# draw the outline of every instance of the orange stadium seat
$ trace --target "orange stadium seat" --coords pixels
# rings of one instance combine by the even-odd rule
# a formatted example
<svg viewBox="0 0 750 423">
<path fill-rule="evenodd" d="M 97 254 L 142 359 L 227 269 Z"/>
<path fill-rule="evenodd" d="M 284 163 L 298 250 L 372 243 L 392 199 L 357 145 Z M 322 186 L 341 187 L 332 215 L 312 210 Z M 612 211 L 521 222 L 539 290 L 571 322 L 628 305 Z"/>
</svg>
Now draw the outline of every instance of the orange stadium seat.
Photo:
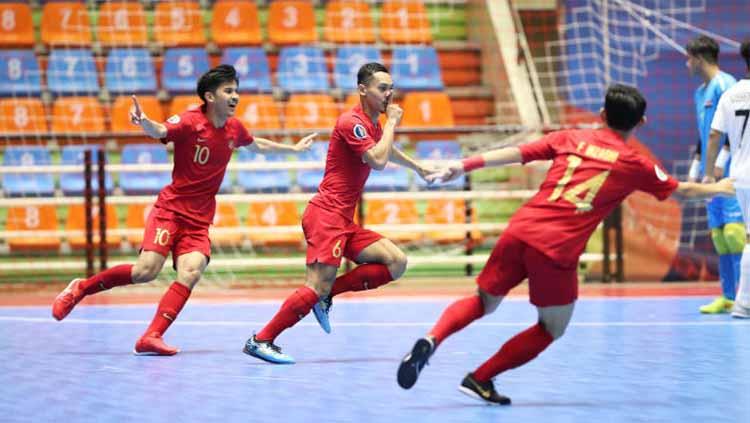
<svg viewBox="0 0 750 423">
<path fill-rule="evenodd" d="M 214 4 L 213 11 L 213 18 L 211 24 L 211 31 L 214 42 L 221 47 L 228 46 L 237 46 L 258 45 L 262 43 L 262 37 L 258 14 L 258 10 L 256 4 L 250 1 L 232 0 L 219 0 Z"/>
<path fill-rule="evenodd" d="M 374 28 L 369 6 L 365 1 L 352 1 L 334 0 L 327 3 L 325 15 L 324 34 L 325 40 L 336 43 L 375 43 L 375 39 Z"/>
<path fill-rule="evenodd" d="M 213 228 L 240 228 L 240 223 L 236 207 L 233 203 L 217 203 L 216 211 L 212 225 L 210 229 L 210 236 L 211 244 L 215 246 L 226 247 L 238 247 L 241 245 L 243 238 L 242 234 L 233 231 L 217 233 Z"/>
<path fill-rule="evenodd" d="M 61 97 L 54 102 L 53 109 L 51 130 L 55 133 L 100 133 L 106 131 L 103 110 L 98 100 L 93 97 Z"/>
<path fill-rule="evenodd" d="M 0 46 L 4 48 L 7 47 L 29 47 L 34 45 L 34 38 L 31 7 L 27 4 L 17 2 L 11 3 L 0 3 L 0 16 L 2 19 L 2 25 L 0 25 Z"/>
<path fill-rule="evenodd" d="M 0 132 L 7 133 L 46 133 L 48 128 L 46 118 L 45 110 L 41 100 L 33 98 L 27 98 L 23 99 L 0 99 Z"/>
<path fill-rule="evenodd" d="M 454 120 L 451 101 L 447 94 L 442 92 L 410 92 L 405 95 L 403 102 L 403 108 L 404 112 L 402 123 L 404 127 L 454 127 Z"/>
<path fill-rule="evenodd" d="M 312 2 L 308 0 L 275 0 L 270 5 L 268 19 L 268 36 L 270 41 L 275 44 L 282 45 L 309 43 L 317 41 L 316 21 Z"/>
<path fill-rule="evenodd" d="M 134 46 L 132 45 L 142 46 L 148 43 L 145 13 L 142 5 L 138 2 L 107 2 L 102 4 L 99 10 L 99 15 L 97 27 L 97 39 L 103 45 L 108 47 L 117 45 Z"/>
<path fill-rule="evenodd" d="M 90 45 L 92 41 L 92 37 L 89 16 L 84 3 L 73 1 L 66 1 L 62 2 L 46 2 L 42 10 L 41 31 L 41 38 L 42 42 L 48 45 L 62 45 L 69 46 L 73 45 L 86 46 Z"/>
<path fill-rule="evenodd" d="M 84 205 L 80 204 L 75 204 L 68 207 L 68 215 L 65 227 L 66 230 L 81 230 L 85 231 L 85 218 Z M 106 209 L 106 226 L 108 230 L 118 229 L 118 219 L 115 206 L 111 204 L 107 204 Z M 92 210 L 94 234 L 93 241 L 95 248 L 98 248 L 100 242 L 98 229 L 99 219 L 98 206 L 94 205 Z M 79 236 L 72 236 L 68 237 L 68 241 L 72 249 L 82 249 L 86 247 L 86 239 L 85 233 Z M 121 236 L 114 236 L 107 233 L 107 248 L 118 248 L 122 240 Z"/>
<path fill-rule="evenodd" d="M 419 218 L 415 201 L 410 199 L 404 199 L 402 200 L 370 200 L 366 202 L 365 227 L 369 225 L 384 224 L 392 225 L 399 224 L 415 224 L 419 223 Z M 410 232 L 400 232 L 378 231 L 384 236 L 394 241 L 401 242 L 413 242 L 421 239 L 421 234 Z"/>
<path fill-rule="evenodd" d="M 151 204 L 131 204 L 127 206 L 126 217 L 126 227 L 129 229 L 134 229 L 139 231 L 137 233 L 129 234 L 126 238 L 133 247 L 138 248 L 142 244 L 143 238 L 143 231 L 145 227 L 145 223 L 148 215 L 153 207 Z"/>
<path fill-rule="evenodd" d="M 380 26 L 380 36 L 382 41 L 386 43 L 432 43 L 432 37 L 430 24 L 424 4 L 418 0 L 384 0 L 382 8 Z"/>
<path fill-rule="evenodd" d="M 131 97 L 123 95 L 116 98 L 112 106 L 110 115 L 111 119 L 110 125 L 112 132 L 129 133 L 143 133 L 140 127 L 131 123 L 129 114 L 133 104 Z M 154 96 L 138 96 L 138 101 L 144 114 L 156 122 L 164 122 L 163 111 L 158 99 Z"/>
<path fill-rule="evenodd" d="M 176 1 L 174 2 L 160 2 L 156 5 L 155 12 L 154 31 L 155 41 L 159 44 L 169 46 L 203 46 L 206 42 L 203 24 L 203 18 L 199 3 L 192 1 Z"/>
<path fill-rule="evenodd" d="M 193 95 L 179 95 L 173 96 L 172 101 L 170 105 L 169 112 L 170 116 L 172 115 L 179 114 L 188 110 L 198 108 L 202 105 L 202 101 L 196 95 L 192 94 Z"/>
<path fill-rule="evenodd" d="M 262 227 L 283 226 L 299 226 L 301 219 L 295 201 L 273 201 L 265 203 L 250 203 L 245 224 L 247 226 L 258 226 Z M 297 233 L 272 234 L 266 233 L 250 233 L 249 237 L 253 244 L 268 246 L 301 246 L 304 238 L 301 230 Z"/>
<path fill-rule="evenodd" d="M 243 95 L 240 102 L 236 113 L 236 117 L 241 120 L 246 127 L 250 130 L 272 130 L 281 129 L 280 119 L 281 111 L 280 103 L 275 102 L 271 95 Z"/>
<path fill-rule="evenodd" d="M 8 231 L 21 231 L 29 233 L 19 237 L 8 237 L 7 242 L 11 251 L 44 250 L 58 250 L 61 244 L 61 237 L 53 236 L 42 236 L 33 234 L 36 231 L 53 231 L 58 230 L 58 222 L 56 209 L 54 205 L 36 205 L 32 206 L 13 206 L 8 208 L 5 229 Z"/>
<path fill-rule="evenodd" d="M 466 209 L 464 200 L 452 199 L 433 199 L 427 201 L 427 207 L 425 213 L 425 224 L 462 224 L 466 222 Z M 427 233 L 427 237 L 431 240 L 441 243 L 451 243 L 464 241 L 466 237 L 466 231 L 460 230 L 441 229 L 441 230 Z M 472 240 L 477 240 L 481 238 L 481 232 L 472 230 L 471 235 Z M 472 211 L 471 223 L 477 222 L 475 207 Z"/>
<path fill-rule="evenodd" d="M 285 129 L 331 128 L 335 125 L 339 112 L 338 106 L 329 95 L 321 94 L 295 94 L 290 97 L 285 109 Z"/>
</svg>

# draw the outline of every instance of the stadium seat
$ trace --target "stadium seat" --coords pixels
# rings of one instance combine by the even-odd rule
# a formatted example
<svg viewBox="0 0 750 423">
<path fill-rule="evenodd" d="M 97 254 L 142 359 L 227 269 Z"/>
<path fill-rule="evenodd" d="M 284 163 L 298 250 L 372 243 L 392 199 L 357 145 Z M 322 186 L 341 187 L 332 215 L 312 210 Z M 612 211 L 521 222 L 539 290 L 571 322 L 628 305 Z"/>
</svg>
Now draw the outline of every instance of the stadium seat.
<svg viewBox="0 0 750 423">
<path fill-rule="evenodd" d="M 466 222 L 466 209 L 464 200 L 452 199 L 433 199 L 427 201 L 427 207 L 425 213 L 425 224 L 462 224 Z M 448 228 L 436 231 L 432 231 L 427 234 L 427 238 L 435 242 L 442 243 L 452 243 L 464 241 L 466 238 L 466 231 L 460 230 L 452 230 Z M 476 241 L 481 239 L 481 232 L 472 230 L 471 235 L 472 240 Z M 476 207 L 472 211 L 471 223 L 477 222 L 476 213 Z"/>
<path fill-rule="evenodd" d="M 381 11 L 380 30 L 380 36 L 382 41 L 386 43 L 431 43 L 432 37 L 430 25 L 424 4 L 418 0 L 384 0 Z"/>
<path fill-rule="evenodd" d="M 369 6 L 365 1 L 353 1 L 333 0 L 326 3 L 324 30 L 324 37 L 326 41 L 337 43 L 375 43 L 375 38 L 374 28 Z"/>
<path fill-rule="evenodd" d="M 102 133 L 106 131 L 102 108 L 98 100 L 93 97 L 61 97 L 54 102 L 53 109 L 51 129 L 53 133 L 76 133 L 87 134 Z"/>
<path fill-rule="evenodd" d="M 145 46 L 148 44 L 146 19 L 144 9 L 140 2 L 129 2 L 123 1 L 113 2 L 109 2 L 102 3 L 99 10 L 97 28 L 97 39 L 104 47 L 123 46 Z"/>
<path fill-rule="evenodd" d="M 126 236 L 127 241 L 134 247 L 137 248 L 142 244 L 143 238 L 143 232 L 145 228 L 145 222 L 153 206 L 152 204 L 130 204 L 127 206 L 126 217 L 126 228 L 133 230 L 138 230 Z"/>
<path fill-rule="evenodd" d="M 119 184 L 125 194 L 130 195 L 143 195 L 156 194 L 165 186 L 171 182 L 171 175 L 169 171 L 129 172 L 122 171 L 120 174 Z M 158 144 L 133 144 L 125 145 L 122 150 L 121 161 L 124 164 L 164 164 L 169 163 L 167 152 L 164 146 L 157 143 Z"/>
<path fill-rule="evenodd" d="M 32 47 L 34 43 L 34 29 L 32 21 L 32 12 L 29 5 L 21 2 L 4 2 L 0 4 L 0 17 L 2 17 L 2 25 L 0 25 L 0 48 L 17 47 Z"/>
<path fill-rule="evenodd" d="M 450 99 L 446 93 L 440 92 L 411 92 L 404 95 L 403 106 L 404 113 L 402 121 L 402 126 L 407 127 L 454 127 L 454 122 L 452 108 Z"/>
<path fill-rule="evenodd" d="M 236 111 L 236 115 L 251 132 L 255 130 L 276 130 L 281 129 L 280 119 L 281 111 L 281 107 L 279 103 L 275 102 L 272 96 L 268 95 L 245 95 L 240 98 L 240 102 Z"/>
<path fill-rule="evenodd" d="M 312 43 L 317 41 L 316 21 L 312 2 L 308 0 L 276 0 L 270 3 L 268 19 L 268 33 L 269 41 L 274 44 L 281 45 L 308 43 Z"/>
<path fill-rule="evenodd" d="M 277 76 L 278 84 L 283 90 L 293 93 L 304 92 L 326 92 L 330 89 L 326 60 L 323 52 L 320 48 L 314 47 L 286 47 L 281 49 L 279 56 L 279 60 Z"/>
<path fill-rule="evenodd" d="M 242 244 L 243 237 L 238 231 L 218 232 L 214 231 L 214 228 L 233 229 L 240 228 L 240 222 L 236 206 L 232 203 L 218 202 L 212 225 L 209 229 L 211 245 L 221 247 L 238 247 Z"/>
<path fill-rule="evenodd" d="M 421 141 L 416 144 L 416 158 L 419 160 L 444 160 L 461 159 L 462 155 L 460 145 L 454 141 Z M 429 185 L 421 178 L 417 178 L 417 183 L 420 188 L 437 188 L 462 189 L 465 182 L 465 175 L 461 175 L 460 177 L 452 181 L 446 183 L 438 182 Z"/>
<path fill-rule="evenodd" d="M 134 125 L 130 120 L 130 111 L 133 107 L 132 98 L 128 95 L 117 96 L 111 108 L 111 131 L 115 133 L 125 133 L 142 134 L 143 130 L 138 125 Z M 164 122 L 163 110 L 158 100 L 155 96 L 145 96 L 139 95 L 137 98 L 143 113 L 151 119 L 157 122 Z"/>
<path fill-rule="evenodd" d="M 402 47 L 394 47 L 392 55 L 392 63 L 390 71 L 400 90 L 443 90 L 444 87 L 441 74 L 441 70 L 436 50 L 432 47 L 428 46 L 404 46 Z"/>
<path fill-rule="evenodd" d="M 365 191 L 371 192 L 376 191 L 405 191 L 409 189 L 409 171 L 405 168 L 401 166 L 393 164 L 389 164 L 385 169 L 379 171 L 379 170 L 372 169 L 365 185 Z M 399 144 L 394 144 L 394 146 L 401 148 Z"/>
<path fill-rule="evenodd" d="M 305 192 L 313 192 L 317 191 L 319 185 L 324 175 L 324 168 L 319 169 L 299 170 L 297 173 L 297 183 L 301 190 Z M 326 142 L 314 142 L 311 149 L 303 153 L 299 157 L 299 161 L 312 161 L 322 163 L 324 163 L 327 157 L 329 142 L 325 141 Z"/>
<path fill-rule="evenodd" d="M 195 94 L 189 95 L 177 95 L 173 97 L 170 106 L 169 111 L 169 115 L 171 116 L 176 114 L 180 114 L 188 110 L 199 108 L 203 104 L 200 98 Z M 240 105 L 243 104 L 241 100 Z"/>
<path fill-rule="evenodd" d="M 54 195 L 54 181 L 51 173 L 4 173 L 2 177 L 2 185 L 6 196 L 50 196 Z M 51 156 L 46 147 L 40 146 L 10 146 L 5 148 L 3 156 L 3 166 L 10 166 L 39 167 L 51 165 Z"/>
<path fill-rule="evenodd" d="M 296 94 L 291 96 L 285 107 L 285 129 L 333 128 L 338 117 L 339 111 L 337 105 L 329 95 L 321 94 Z"/>
<path fill-rule="evenodd" d="M 353 46 L 351 47 L 342 47 L 337 50 L 335 58 L 334 73 L 334 82 L 337 87 L 347 91 L 352 91 L 357 89 L 357 73 L 360 67 L 366 63 L 371 62 L 383 62 L 380 52 L 375 47 L 369 46 Z"/>
<path fill-rule="evenodd" d="M 288 192 L 291 185 L 291 178 L 288 170 L 265 170 L 261 171 L 253 170 L 238 170 L 238 185 L 242 188 L 244 192 Z M 288 159 L 285 154 L 274 153 L 260 154 L 247 149 L 240 149 L 238 158 L 240 162 L 256 163 L 269 162 L 284 162 Z"/>
<path fill-rule="evenodd" d="M 34 98 L 10 98 L 8 99 L 0 99 L 0 131 L 4 133 L 24 133 L 33 134 L 46 133 L 48 129 L 45 110 L 41 100 Z"/>
<path fill-rule="evenodd" d="M 220 47 L 233 46 L 260 45 L 262 41 L 261 27 L 259 21 L 257 5 L 253 1 L 230 0 L 218 0 L 214 3 L 213 10 L 213 18 L 211 22 L 211 31 L 214 42 Z"/>
<path fill-rule="evenodd" d="M 61 240 L 59 236 L 41 235 L 37 235 L 33 232 L 42 231 L 54 231 L 58 230 L 58 224 L 56 208 L 54 205 L 31 205 L 29 206 L 12 206 L 7 209 L 7 215 L 5 227 L 5 231 L 22 231 L 27 233 L 22 236 L 15 237 L 9 236 L 6 241 L 11 251 L 35 251 L 37 250 L 54 251 L 58 250 L 61 244 Z"/>
<path fill-rule="evenodd" d="M 125 94 L 138 93 L 155 93 L 157 89 L 156 79 L 156 75 L 153 61 L 148 50 L 141 48 L 132 49 L 114 48 L 108 53 L 105 71 L 105 87 L 112 93 L 121 93 Z"/>
<path fill-rule="evenodd" d="M 68 206 L 68 213 L 65 228 L 68 231 L 85 231 L 80 235 L 68 236 L 68 243 L 72 249 L 83 249 L 86 247 L 85 224 L 85 214 L 84 205 L 80 204 L 76 204 Z M 118 218 L 116 208 L 113 204 L 106 204 L 106 227 L 108 231 L 118 228 Z M 93 242 L 94 248 L 98 248 L 100 243 L 99 230 L 99 207 L 95 204 L 92 209 L 93 225 Z M 122 236 L 114 235 L 108 232 L 106 235 L 106 242 L 107 248 L 113 249 L 119 247 L 122 240 Z"/>
<path fill-rule="evenodd" d="M 42 10 L 41 25 L 41 39 L 43 43 L 47 45 L 70 46 L 90 46 L 92 42 L 92 37 L 89 16 L 84 2 L 72 1 L 62 1 L 60 2 L 49 2 L 45 3 Z"/>
<path fill-rule="evenodd" d="M 245 226 L 273 227 L 274 226 L 298 226 L 301 219 L 295 201 L 281 201 L 261 202 L 250 203 L 245 222 Z M 279 246 L 296 247 L 301 246 L 304 239 L 301 229 L 299 232 L 291 233 L 278 233 L 274 234 L 266 233 L 254 233 L 252 230 L 249 235 L 250 241 L 255 245 L 270 246 Z"/>
<path fill-rule="evenodd" d="M 197 1 L 171 1 L 167 2 L 160 2 L 156 4 L 154 15 L 154 37 L 157 44 L 168 46 L 200 46 L 205 45 L 206 41 L 203 23 L 203 16 L 200 5 Z"/>
<path fill-rule="evenodd" d="M 174 48 L 166 50 L 164 57 L 164 64 L 162 72 L 162 87 L 171 93 L 191 93 L 195 92 L 196 82 L 200 76 L 210 68 L 208 55 L 203 48 Z"/>
<path fill-rule="evenodd" d="M 365 227 L 368 225 L 385 224 L 393 225 L 398 224 L 415 224 L 419 223 L 419 218 L 415 201 L 410 199 L 395 200 L 394 198 L 387 200 L 370 200 L 366 202 Z M 412 242 L 420 239 L 422 235 L 412 232 L 403 232 L 377 231 L 384 236 L 396 242 Z"/>
<path fill-rule="evenodd" d="M 91 145 L 75 145 L 71 146 L 63 146 L 61 153 L 61 164 L 66 165 L 79 165 L 84 163 L 84 151 L 88 149 L 92 149 L 92 173 L 92 188 L 95 194 L 99 188 L 97 170 L 98 156 L 101 146 Z M 62 173 L 60 179 L 60 185 L 64 195 L 73 196 L 83 195 L 85 187 L 85 180 L 82 172 L 74 173 Z M 105 189 L 107 194 L 111 194 L 114 186 L 113 179 L 111 174 L 108 170 L 105 174 Z M 105 152 L 105 161 L 108 161 L 106 157 Z"/>
<path fill-rule="evenodd" d="M 220 63 L 230 64 L 234 66 L 237 71 L 239 78 L 239 92 L 271 92 L 272 88 L 269 63 L 264 50 L 259 47 L 231 47 L 224 50 Z"/>
<path fill-rule="evenodd" d="M 93 56 L 91 51 L 86 49 L 59 49 L 54 50 L 50 53 L 47 67 L 47 83 L 50 90 L 54 95 L 78 95 L 85 94 L 98 95 L 99 91 L 99 86 L 96 68 Z"/>
<path fill-rule="evenodd" d="M 33 51 L 29 50 L 0 50 L 0 96 L 38 96 L 41 92 L 41 73 L 38 61 Z"/>
</svg>

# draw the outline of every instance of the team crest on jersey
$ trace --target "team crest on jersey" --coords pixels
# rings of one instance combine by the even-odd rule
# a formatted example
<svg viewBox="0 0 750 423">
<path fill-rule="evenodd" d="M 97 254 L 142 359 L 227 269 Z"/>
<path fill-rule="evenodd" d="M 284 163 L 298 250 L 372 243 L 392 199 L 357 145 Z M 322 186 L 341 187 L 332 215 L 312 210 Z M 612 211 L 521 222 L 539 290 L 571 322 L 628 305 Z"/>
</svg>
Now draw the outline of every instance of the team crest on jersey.
<svg viewBox="0 0 750 423">
<path fill-rule="evenodd" d="M 168 119 L 167 120 L 168 123 L 173 124 L 178 124 L 180 121 L 180 116 L 175 114 Z"/>
<path fill-rule="evenodd" d="M 359 139 L 363 139 L 367 138 L 367 132 L 365 128 L 362 124 L 356 124 L 353 128 L 353 132 L 355 137 Z"/>
<path fill-rule="evenodd" d="M 666 181 L 668 180 L 668 176 L 667 175 L 658 165 L 654 165 L 654 169 L 657 177 L 660 181 Z"/>
</svg>

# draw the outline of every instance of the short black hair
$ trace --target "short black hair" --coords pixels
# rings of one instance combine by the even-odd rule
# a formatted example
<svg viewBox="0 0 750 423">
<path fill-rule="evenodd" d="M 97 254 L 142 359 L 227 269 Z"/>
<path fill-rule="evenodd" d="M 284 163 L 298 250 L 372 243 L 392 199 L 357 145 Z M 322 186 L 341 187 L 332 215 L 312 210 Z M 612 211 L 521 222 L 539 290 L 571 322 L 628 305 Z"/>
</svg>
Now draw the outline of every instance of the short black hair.
<svg viewBox="0 0 750 423">
<path fill-rule="evenodd" d="M 605 96 L 605 106 L 607 125 L 611 128 L 623 131 L 628 131 L 634 128 L 642 119 L 646 111 L 647 103 L 645 99 L 639 91 L 634 87 L 621 84 L 613 84 L 608 89 Z"/>
<path fill-rule="evenodd" d="M 222 84 L 234 81 L 239 85 L 239 80 L 236 70 L 232 65 L 222 64 L 204 73 L 198 80 L 196 91 L 198 95 L 204 103 L 206 102 L 205 95 L 206 92 L 213 92 L 221 86 Z"/>
<path fill-rule="evenodd" d="M 704 35 L 701 35 L 688 42 L 686 49 L 689 54 L 696 57 L 702 58 L 709 63 L 714 64 L 718 63 L 718 58 L 720 50 L 719 44 L 712 38 Z"/>
<path fill-rule="evenodd" d="M 365 64 L 361 66 L 357 74 L 357 84 L 362 84 L 366 86 L 370 83 L 373 78 L 373 75 L 378 72 L 382 72 L 389 73 L 388 69 L 384 65 L 380 63 L 375 62 L 371 62 Z"/>
<path fill-rule="evenodd" d="M 744 59 L 747 66 L 748 71 L 750 71 L 750 39 L 747 39 L 741 44 L 740 49 L 740 54 L 743 59 Z"/>
</svg>

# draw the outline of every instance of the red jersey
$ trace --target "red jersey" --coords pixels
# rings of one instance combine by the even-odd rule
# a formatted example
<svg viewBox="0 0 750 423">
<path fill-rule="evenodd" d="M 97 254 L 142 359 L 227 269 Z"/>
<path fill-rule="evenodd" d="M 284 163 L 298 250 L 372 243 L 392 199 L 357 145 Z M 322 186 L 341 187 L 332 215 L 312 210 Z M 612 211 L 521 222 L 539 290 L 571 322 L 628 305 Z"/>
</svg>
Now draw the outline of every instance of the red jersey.
<svg viewBox="0 0 750 423">
<path fill-rule="evenodd" d="M 380 140 L 383 131 L 378 122 L 373 122 L 363 111 L 360 104 L 349 111 L 342 114 L 338 119 L 332 134 L 327 155 L 324 177 L 318 188 L 318 194 L 311 199 L 310 203 L 321 208 L 338 213 L 352 221 L 356 205 L 359 200 L 370 172 L 371 168 L 363 159 L 363 154 L 375 145 Z"/>
<path fill-rule="evenodd" d="M 204 109 L 200 108 L 170 117 L 165 123 L 167 130 L 166 138 L 161 141 L 165 143 L 170 141 L 174 143 L 174 164 L 172 174 L 172 183 L 162 189 L 156 202 L 156 206 L 175 212 L 196 222 L 208 225 L 212 223 L 216 206 L 215 196 L 219 190 L 234 148 L 251 144 L 254 139 L 238 119 L 230 117 L 222 128 L 215 128 L 204 113 Z"/>
<path fill-rule="evenodd" d="M 519 209 L 511 219 L 507 231 L 559 263 L 567 265 L 576 263 L 584 250 L 588 239 L 599 223 L 633 191 L 638 190 L 650 193 L 660 200 L 666 199 L 678 187 L 678 182 L 667 174 L 653 162 L 624 143 L 623 139 L 611 129 L 594 130 L 571 130 L 552 133 L 535 142 L 520 147 L 523 163 L 538 160 L 554 160 L 545 179 L 536 195 Z"/>
</svg>

